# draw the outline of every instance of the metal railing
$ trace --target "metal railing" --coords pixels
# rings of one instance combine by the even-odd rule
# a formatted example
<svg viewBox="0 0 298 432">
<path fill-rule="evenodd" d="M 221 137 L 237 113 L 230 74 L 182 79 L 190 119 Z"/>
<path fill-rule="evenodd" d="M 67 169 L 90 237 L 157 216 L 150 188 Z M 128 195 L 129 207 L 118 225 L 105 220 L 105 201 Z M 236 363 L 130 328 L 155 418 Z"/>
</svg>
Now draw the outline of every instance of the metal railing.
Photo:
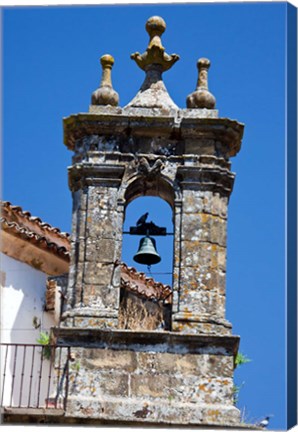
<svg viewBox="0 0 298 432">
<path fill-rule="evenodd" d="M 68 393 L 69 375 L 70 347 L 64 346 L 58 347 L 53 345 L 17 344 L 3 343 L 1 346 L 1 407 L 18 408 L 47 408 L 66 409 L 66 405 Z"/>
</svg>

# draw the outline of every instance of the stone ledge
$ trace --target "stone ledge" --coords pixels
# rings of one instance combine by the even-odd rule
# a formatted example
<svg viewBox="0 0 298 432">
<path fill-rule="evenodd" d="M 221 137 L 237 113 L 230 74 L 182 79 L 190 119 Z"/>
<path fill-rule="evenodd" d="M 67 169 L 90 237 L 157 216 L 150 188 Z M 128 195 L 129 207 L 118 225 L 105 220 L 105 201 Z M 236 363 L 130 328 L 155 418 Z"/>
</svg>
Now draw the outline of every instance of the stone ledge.
<svg viewBox="0 0 298 432">
<path fill-rule="evenodd" d="M 21 414 L 18 409 L 14 409 L 9 412 L 1 412 L 2 416 L 2 424 L 18 424 L 22 425 L 27 424 L 54 424 L 58 425 L 62 424 L 66 425 L 101 426 L 105 425 L 119 427 L 138 427 L 144 429 L 150 429 L 154 427 L 161 429 L 175 428 L 184 429 L 193 429 L 194 425 L 184 425 L 172 423 L 171 424 L 163 423 L 163 424 L 151 422 L 146 424 L 146 423 L 134 421 L 123 421 L 88 418 L 84 418 L 72 416 L 65 416 L 64 413 L 56 413 L 52 415 L 45 415 L 38 410 L 35 414 L 29 411 Z M 226 425 L 206 424 L 202 423 L 194 426 L 199 430 L 263 430 L 254 425 L 246 424 Z"/>
<path fill-rule="evenodd" d="M 47 424 L 47 423 L 51 424 L 64 423 L 65 413 L 64 409 L 42 408 L 23 408 L 5 407 L 1 407 L 1 423 L 4 424 Z"/>
<path fill-rule="evenodd" d="M 38 408 L 31 408 L 23 407 L 17 408 L 19 407 L 2 407 L 1 410 L 1 414 L 16 414 L 23 415 L 27 414 L 36 415 L 60 415 L 58 416 L 64 415 L 64 411 L 63 409 L 53 408 L 46 408 L 42 407 Z"/>
<path fill-rule="evenodd" d="M 208 351 L 208 353 L 214 354 L 231 355 L 236 356 L 240 340 L 239 336 L 219 336 L 186 334 L 182 334 L 165 331 L 146 331 L 116 330 L 92 329 L 83 329 L 76 327 L 71 327 L 59 328 L 55 327 L 51 329 L 57 341 L 57 346 L 66 345 L 70 345 L 74 347 L 99 348 L 106 348 L 118 350 L 149 351 L 157 352 L 182 353 L 202 353 Z"/>
<path fill-rule="evenodd" d="M 177 116 L 166 114 L 162 115 L 154 113 L 145 113 L 140 109 L 136 109 L 134 114 L 110 112 L 104 113 L 81 113 L 73 115 L 63 119 L 64 131 L 64 143 L 70 150 L 74 150 L 75 142 L 85 136 L 95 135 L 106 136 L 124 136 L 126 139 L 133 136 L 138 137 L 152 137 L 156 136 L 169 139 L 176 137 L 181 141 L 185 139 L 198 139 L 205 135 L 217 141 L 222 141 L 227 148 L 230 156 L 235 156 L 240 149 L 244 130 L 244 125 L 228 118 L 197 117 Z"/>
<path fill-rule="evenodd" d="M 128 398 L 97 398 L 95 401 L 89 398 L 75 397 L 70 397 L 67 404 L 66 416 L 86 418 L 109 421 L 120 423 L 132 422 L 132 424 L 140 423 L 142 426 L 148 424 L 178 426 L 196 426 L 205 425 L 221 427 L 241 427 L 239 410 L 233 406 L 209 404 L 174 403 L 166 402 L 145 402 L 144 400 Z"/>
<path fill-rule="evenodd" d="M 76 305 L 75 308 L 74 308 L 63 313 L 62 318 L 64 320 L 68 318 L 86 317 L 97 318 L 118 318 L 118 309 L 117 311 L 109 309 L 99 309 L 98 307 L 94 307 L 94 308 L 86 306 L 87 307 L 80 307 L 80 305 Z"/>
<path fill-rule="evenodd" d="M 229 329 L 232 329 L 232 325 L 228 320 L 220 318 L 215 317 L 211 317 L 208 315 L 196 314 L 192 312 L 180 312 L 173 314 L 173 320 L 178 321 L 189 321 L 201 323 L 208 323 L 223 326 Z"/>
</svg>

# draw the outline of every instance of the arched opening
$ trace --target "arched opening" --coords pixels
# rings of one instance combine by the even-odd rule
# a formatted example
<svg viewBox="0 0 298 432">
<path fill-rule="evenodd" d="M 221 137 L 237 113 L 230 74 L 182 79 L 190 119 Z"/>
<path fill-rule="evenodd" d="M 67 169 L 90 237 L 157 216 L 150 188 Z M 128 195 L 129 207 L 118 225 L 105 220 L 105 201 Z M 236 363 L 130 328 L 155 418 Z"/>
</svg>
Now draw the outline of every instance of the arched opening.
<svg viewBox="0 0 298 432">
<path fill-rule="evenodd" d="M 156 176 L 152 175 L 145 177 L 140 177 L 133 181 L 125 191 L 125 198 L 126 206 L 135 199 L 139 197 L 158 197 L 167 202 L 170 206 L 170 207 L 174 208 L 175 196 L 173 185 L 164 178 L 157 174 Z"/>
<path fill-rule="evenodd" d="M 168 202 L 158 197 L 147 196 L 145 197 L 139 197 L 130 202 L 125 209 L 125 218 L 123 227 L 122 260 L 129 268 L 125 270 L 127 272 L 126 279 L 126 285 L 121 287 L 119 324 L 122 328 L 154 330 L 170 330 L 171 326 L 172 287 L 173 271 L 173 212 L 171 207 Z M 152 236 L 156 242 L 156 248 L 157 252 L 161 258 L 160 262 L 149 267 L 145 264 L 140 264 L 133 260 L 134 256 L 139 249 L 140 241 L 143 235 L 129 235 L 130 227 L 135 227 L 140 217 L 148 212 L 146 223 L 152 222 L 159 227 L 166 228 L 167 235 Z"/>
</svg>

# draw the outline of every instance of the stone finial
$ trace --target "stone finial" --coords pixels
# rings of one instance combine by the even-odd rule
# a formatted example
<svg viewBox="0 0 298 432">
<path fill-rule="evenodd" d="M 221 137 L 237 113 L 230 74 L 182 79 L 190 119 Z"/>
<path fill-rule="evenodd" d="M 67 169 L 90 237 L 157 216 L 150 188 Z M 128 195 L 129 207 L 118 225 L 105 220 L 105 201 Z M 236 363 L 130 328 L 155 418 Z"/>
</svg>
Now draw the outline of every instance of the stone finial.
<svg viewBox="0 0 298 432">
<path fill-rule="evenodd" d="M 100 87 L 92 93 L 92 97 L 91 101 L 92 105 L 106 105 L 117 106 L 119 102 L 119 96 L 117 92 L 113 89 L 112 85 L 111 76 L 111 71 L 114 63 L 114 59 L 111 55 L 107 54 L 101 57 L 100 61 L 102 68 L 102 77 Z"/>
<path fill-rule="evenodd" d="M 178 108 L 169 95 L 162 79 L 162 73 L 170 69 L 177 60 L 179 60 L 179 56 L 175 54 L 169 55 L 165 53 L 165 49 L 162 44 L 160 37 L 166 29 L 166 25 L 162 17 L 154 16 L 147 20 L 146 29 L 150 37 L 149 43 L 146 51 L 142 54 L 137 52 L 131 55 L 131 58 L 134 59 L 139 67 L 146 72 L 145 79 L 138 93 L 133 99 L 125 108 L 143 108 L 171 110 L 177 110 Z"/>
<path fill-rule="evenodd" d="M 146 71 L 154 66 L 159 65 L 160 72 L 163 72 L 171 68 L 175 62 L 179 60 L 179 56 L 175 54 L 169 55 L 165 53 L 165 49 L 162 44 L 160 36 L 163 34 L 166 28 L 166 23 L 162 18 L 157 16 L 153 16 L 147 20 L 146 25 L 146 31 L 148 32 L 150 39 L 147 49 L 142 55 L 138 52 L 131 54 L 131 58 L 135 60 L 137 64 L 142 70 Z"/>
<path fill-rule="evenodd" d="M 214 96 L 209 92 L 208 87 L 208 70 L 210 66 L 210 61 L 206 58 L 200 58 L 197 63 L 198 71 L 198 79 L 197 86 L 196 90 L 187 97 L 187 108 L 202 108 L 213 109 L 215 108 L 216 100 Z"/>
</svg>

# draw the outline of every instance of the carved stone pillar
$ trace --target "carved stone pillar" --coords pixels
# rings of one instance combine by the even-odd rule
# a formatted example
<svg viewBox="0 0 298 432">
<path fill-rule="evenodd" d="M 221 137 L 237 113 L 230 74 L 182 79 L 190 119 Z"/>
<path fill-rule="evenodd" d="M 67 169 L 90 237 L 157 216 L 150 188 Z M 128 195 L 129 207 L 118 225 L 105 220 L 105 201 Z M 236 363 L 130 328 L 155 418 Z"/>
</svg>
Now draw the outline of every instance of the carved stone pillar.
<svg viewBox="0 0 298 432">
<path fill-rule="evenodd" d="M 178 312 L 174 313 L 172 327 L 174 331 L 205 334 L 230 334 L 231 326 L 225 319 L 225 291 L 227 210 L 228 198 L 233 186 L 234 176 L 229 170 L 229 164 L 222 158 L 217 158 L 213 156 L 202 156 L 190 165 L 178 167 L 177 174 L 182 190 L 181 220 L 180 224 L 179 237 L 175 242 L 176 247 L 175 252 L 177 259 L 178 267 L 175 272 L 175 276 L 179 278 L 179 289 Z"/>
<path fill-rule="evenodd" d="M 112 165 L 93 164 L 82 162 L 72 166 L 69 171 L 69 183 L 74 197 L 73 212 L 72 253 L 68 294 L 68 309 L 63 316 L 66 325 L 82 327 L 116 327 L 118 318 L 120 279 L 120 270 L 123 216 L 123 206 L 118 205 L 118 191 L 124 170 L 124 166 Z"/>
</svg>

